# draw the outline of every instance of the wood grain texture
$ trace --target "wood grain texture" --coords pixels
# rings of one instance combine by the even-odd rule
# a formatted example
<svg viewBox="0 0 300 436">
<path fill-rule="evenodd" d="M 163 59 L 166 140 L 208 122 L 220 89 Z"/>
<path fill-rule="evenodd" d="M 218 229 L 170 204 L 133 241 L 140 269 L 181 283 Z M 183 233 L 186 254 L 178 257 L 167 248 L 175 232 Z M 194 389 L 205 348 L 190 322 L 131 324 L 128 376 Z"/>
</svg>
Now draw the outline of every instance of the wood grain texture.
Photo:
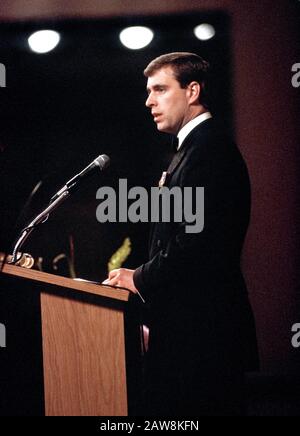
<svg viewBox="0 0 300 436">
<path fill-rule="evenodd" d="M 83 302 L 70 300 L 59 296 L 41 293 L 44 370 L 45 400 L 46 416 L 127 416 L 127 400 L 123 312 Z"/>
<path fill-rule="evenodd" d="M 121 288 L 117 289 L 111 287 L 98 284 L 91 283 L 87 281 L 80 281 L 34 270 L 22 268 L 14 265 L 5 264 L 2 269 L 2 273 L 14 276 L 48 284 L 55 285 L 60 287 L 69 289 L 76 290 L 87 293 L 122 301 L 128 301 L 129 297 L 129 291 Z"/>
<path fill-rule="evenodd" d="M 41 311 L 45 405 L 45 413 L 49 416 L 126 416 L 128 412 L 127 397 L 124 319 L 123 311 L 125 307 L 124 302 L 128 300 L 129 291 L 112 289 L 108 287 L 75 280 L 5 264 L 1 273 L 16 280 L 15 285 L 21 293 L 26 287 L 20 279 L 25 279 L 28 283 L 33 282 L 32 287 L 33 292 L 43 291 L 40 299 Z"/>
</svg>

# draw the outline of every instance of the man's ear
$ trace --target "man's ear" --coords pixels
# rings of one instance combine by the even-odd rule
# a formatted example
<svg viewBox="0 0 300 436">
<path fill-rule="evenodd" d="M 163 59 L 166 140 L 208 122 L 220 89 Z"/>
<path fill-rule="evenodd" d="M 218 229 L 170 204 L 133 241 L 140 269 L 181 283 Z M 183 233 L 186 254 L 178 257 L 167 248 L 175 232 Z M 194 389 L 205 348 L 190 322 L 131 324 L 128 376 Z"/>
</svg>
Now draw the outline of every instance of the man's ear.
<svg viewBox="0 0 300 436">
<path fill-rule="evenodd" d="M 199 99 L 201 91 L 201 87 L 199 83 L 195 81 L 193 81 L 188 85 L 189 95 L 189 100 L 190 104 L 193 104 L 199 102 Z"/>
</svg>

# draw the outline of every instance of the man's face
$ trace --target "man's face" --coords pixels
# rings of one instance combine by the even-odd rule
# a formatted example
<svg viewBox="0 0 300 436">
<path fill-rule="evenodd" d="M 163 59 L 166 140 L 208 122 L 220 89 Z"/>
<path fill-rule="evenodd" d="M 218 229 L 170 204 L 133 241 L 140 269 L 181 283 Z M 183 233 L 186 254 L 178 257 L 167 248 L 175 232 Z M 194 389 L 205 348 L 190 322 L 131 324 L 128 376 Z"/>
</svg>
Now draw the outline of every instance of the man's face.
<svg viewBox="0 0 300 436">
<path fill-rule="evenodd" d="M 175 77 L 171 67 L 165 67 L 155 72 L 152 76 L 148 78 L 147 86 L 148 96 L 145 105 L 150 108 L 156 124 L 159 131 L 176 135 L 188 120 L 189 112 L 189 88 L 182 89 Z"/>
</svg>

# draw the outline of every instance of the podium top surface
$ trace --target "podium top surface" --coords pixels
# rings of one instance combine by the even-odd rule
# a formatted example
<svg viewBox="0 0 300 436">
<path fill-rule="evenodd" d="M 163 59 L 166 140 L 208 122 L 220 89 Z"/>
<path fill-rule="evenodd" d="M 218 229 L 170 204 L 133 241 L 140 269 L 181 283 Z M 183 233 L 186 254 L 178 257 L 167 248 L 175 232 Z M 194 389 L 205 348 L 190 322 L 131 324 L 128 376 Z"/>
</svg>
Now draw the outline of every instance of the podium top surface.
<svg viewBox="0 0 300 436">
<path fill-rule="evenodd" d="M 2 274 L 25 279 L 46 284 L 47 285 L 52 285 L 64 288 L 67 288 L 86 293 L 122 301 L 128 301 L 130 292 L 126 289 L 113 287 L 106 285 L 96 284 L 92 282 L 63 277 L 39 271 L 20 267 L 14 265 L 4 264 L 1 272 Z"/>
</svg>

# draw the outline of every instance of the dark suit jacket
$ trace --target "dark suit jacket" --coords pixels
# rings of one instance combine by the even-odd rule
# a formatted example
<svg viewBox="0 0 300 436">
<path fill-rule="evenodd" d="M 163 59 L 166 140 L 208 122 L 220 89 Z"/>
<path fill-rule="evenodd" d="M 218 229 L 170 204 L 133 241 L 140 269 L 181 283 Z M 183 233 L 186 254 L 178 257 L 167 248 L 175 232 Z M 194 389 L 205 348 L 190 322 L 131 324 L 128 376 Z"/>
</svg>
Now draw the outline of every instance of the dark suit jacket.
<svg viewBox="0 0 300 436">
<path fill-rule="evenodd" d="M 180 378 L 181 382 L 173 391 L 172 396 L 181 395 L 184 402 L 187 396 L 192 396 L 194 387 L 202 391 L 204 402 L 208 384 L 216 386 L 216 378 L 224 380 L 233 375 L 257 367 L 256 338 L 253 317 L 240 267 L 240 255 L 249 220 L 250 208 L 250 185 L 246 166 L 237 148 L 232 141 L 216 131 L 213 120 L 207 120 L 196 127 L 187 137 L 171 162 L 165 186 L 171 187 L 204 187 L 204 228 L 202 232 L 194 234 L 185 232 L 185 223 L 156 223 L 152 225 L 149 247 L 149 261 L 134 272 L 134 283 L 148 302 L 150 334 L 148 360 L 150 379 L 153 386 L 157 381 L 157 390 L 169 379 L 168 391 Z"/>
</svg>

